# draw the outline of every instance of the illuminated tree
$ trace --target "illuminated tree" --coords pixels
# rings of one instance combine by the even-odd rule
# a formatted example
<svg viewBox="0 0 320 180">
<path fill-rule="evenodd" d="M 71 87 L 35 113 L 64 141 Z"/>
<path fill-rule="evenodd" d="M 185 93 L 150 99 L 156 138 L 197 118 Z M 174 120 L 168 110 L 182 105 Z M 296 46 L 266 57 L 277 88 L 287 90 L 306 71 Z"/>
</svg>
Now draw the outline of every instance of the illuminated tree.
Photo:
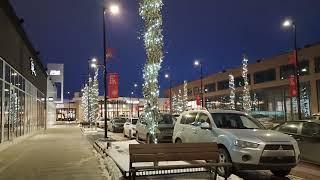
<svg viewBox="0 0 320 180">
<path fill-rule="evenodd" d="M 229 81 L 230 97 L 230 109 L 235 109 L 235 90 L 234 77 L 231 73 L 229 76 Z"/>
<path fill-rule="evenodd" d="M 158 103 L 159 92 L 158 79 L 158 74 L 161 67 L 161 63 L 163 59 L 163 46 L 162 23 L 162 16 L 161 11 L 163 4 L 162 0 L 140 0 L 140 4 L 139 13 L 141 17 L 144 22 L 145 30 L 143 35 L 144 37 L 144 45 L 146 52 L 147 57 L 147 61 L 144 67 L 143 72 L 144 83 L 143 84 L 143 95 L 146 100 L 145 105 L 145 110 L 144 117 L 147 123 L 147 126 L 150 137 L 154 143 L 157 143 L 156 130 L 158 125 L 157 121 L 160 117 Z"/>
<path fill-rule="evenodd" d="M 242 64 L 242 76 L 244 80 L 243 95 L 243 110 L 247 112 L 248 113 L 250 113 L 251 109 L 251 101 L 250 92 L 250 88 L 248 80 L 248 60 L 246 56 L 244 54 Z"/>
</svg>

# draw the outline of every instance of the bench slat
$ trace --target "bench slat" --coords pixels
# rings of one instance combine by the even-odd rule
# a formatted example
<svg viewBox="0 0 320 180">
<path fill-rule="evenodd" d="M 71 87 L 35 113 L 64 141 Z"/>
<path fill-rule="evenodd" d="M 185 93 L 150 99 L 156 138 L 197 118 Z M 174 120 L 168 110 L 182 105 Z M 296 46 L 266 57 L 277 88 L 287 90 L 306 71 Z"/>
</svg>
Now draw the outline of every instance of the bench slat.
<svg viewBox="0 0 320 180">
<path fill-rule="evenodd" d="M 218 148 L 217 144 L 212 142 L 210 143 L 172 143 L 154 144 L 129 144 L 129 149 L 132 150 L 139 149 L 152 148 L 150 149 L 157 148 L 178 148 L 182 147 L 183 148 L 192 147 L 205 148 L 209 147 Z"/>
<path fill-rule="evenodd" d="M 192 164 L 178 165 L 174 165 L 156 166 L 148 166 L 138 167 L 140 166 L 135 167 L 135 170 L 164 170 L 173 169 L 177 169 L 182 168 L 180 169 L 187 168 L 198 168 L 205 167 L 203 168 L 214 167 L 231 167 L 232 165 L 232 163 L 198 163 L 196 164 Z"/>
<path fill-rule="evenodd" d="M 130 157 L 130 161 L 131 163 L 138 162 L 148 162 L 167 161 L 182 161 L 201 160 L 211 160 L 216 161 L 218 158 L 218 152 L 208 152 L 194 153 L 190 152 L 192 153 L 167 153 L 147 154 L 131 154 Z"/>
<path fill-rule="evenodd" d="M 130 155 L 133 154 L 149 154 L 166 153 L 195 153 L 210 152 L 215 153 L 213 152 L 218 152 L 218 148 L 212 147 L 201 148 L 195 147 L 184 147 L 176 148 L 168 147 L 166 148 L 155 148 L 151 149 L 149 148 L 141 149 L 129 150 Z"/>
</svg>

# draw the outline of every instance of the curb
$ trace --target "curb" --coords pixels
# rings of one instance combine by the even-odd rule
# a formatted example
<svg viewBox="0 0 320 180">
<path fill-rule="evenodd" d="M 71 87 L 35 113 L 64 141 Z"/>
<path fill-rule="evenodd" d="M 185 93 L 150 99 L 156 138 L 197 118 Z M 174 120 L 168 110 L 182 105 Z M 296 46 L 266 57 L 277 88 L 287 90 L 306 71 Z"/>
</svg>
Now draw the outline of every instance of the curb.
<svg viewBox="0 0 320 180">
<path fill-rule="evenodd" d="M 100 155 L 104 162 L 104 165 L 112 179 L 116 180 L 121 179 L 125 179 L 123 172 L 110 156 L 108 154 L 106 150 L 108 149 L 104 148 L 103 148 L 99 145 L 98 140 L 94 142 L 93 147 Z M 109 144 L 107 146 L 109 147 L 110 142 L 106 142 Z"/>
</svg>

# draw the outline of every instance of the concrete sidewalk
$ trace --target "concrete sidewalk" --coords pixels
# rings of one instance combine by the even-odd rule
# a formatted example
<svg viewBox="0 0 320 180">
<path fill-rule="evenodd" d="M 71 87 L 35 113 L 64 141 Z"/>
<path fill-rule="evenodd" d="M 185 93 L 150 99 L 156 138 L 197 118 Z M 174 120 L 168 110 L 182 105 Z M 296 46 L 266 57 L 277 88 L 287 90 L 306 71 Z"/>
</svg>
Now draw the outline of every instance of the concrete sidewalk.
<svg viewBox="0 0 320 180">
<path fill-rule="evenodd" d="M 55 128 L 49 129 L 44 133 L 37 134 L 21 143 L 10 146 L 9 148 L 0 152 L 0 180 L 52 180 L 99 180 L 106 179 L 102 174 L 98 160 L 94 155 L 92 146 L 88 142 L 86 138 L 82 135 L 78 127 L 74 126 L 58 126 Z"/>
</svg>

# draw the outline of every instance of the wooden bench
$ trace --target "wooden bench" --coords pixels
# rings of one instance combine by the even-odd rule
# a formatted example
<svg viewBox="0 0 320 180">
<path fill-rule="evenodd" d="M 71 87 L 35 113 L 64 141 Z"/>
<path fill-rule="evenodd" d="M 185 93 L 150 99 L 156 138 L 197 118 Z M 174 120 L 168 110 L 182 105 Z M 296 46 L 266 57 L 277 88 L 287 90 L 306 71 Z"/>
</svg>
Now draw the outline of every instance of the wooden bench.
<svg viewBox="0 0 320 180">
<path fill-rule="evenodd" d="M 195 170 L 195 172 L 202 172 L 206 171 L 211 173 L 211 178 L 216 179 L 217 175 L 217 167 L 230 167 L 233 165 L 230 163 L 218 163 L 218 147 L 216 143 L 181 143 L 177 144 L 169 143 L 167 144 L 130 144 L 129 147 L 130 162 L 129 166 L 129 178 L 135 179 L 138 173 L 147 175 L 146 172 L 153 175 L 175 174 L 189 172 L 184 170 Z M 156 165 L 162 161 L 194 161 L 194 163 L 181 165 Z M 143 162 L 153 162 L 154 165 L 144 166 L 133 166 L 133 163 L 140 163 Z M 229 168 L 225 168 L 225 171 L 228 171 Z M 227 172 L 227 176 L 225 178 L 226 180 L 229 173 Z M 204 160 L 200 162 L 195 160 Z"/>
</svg>

